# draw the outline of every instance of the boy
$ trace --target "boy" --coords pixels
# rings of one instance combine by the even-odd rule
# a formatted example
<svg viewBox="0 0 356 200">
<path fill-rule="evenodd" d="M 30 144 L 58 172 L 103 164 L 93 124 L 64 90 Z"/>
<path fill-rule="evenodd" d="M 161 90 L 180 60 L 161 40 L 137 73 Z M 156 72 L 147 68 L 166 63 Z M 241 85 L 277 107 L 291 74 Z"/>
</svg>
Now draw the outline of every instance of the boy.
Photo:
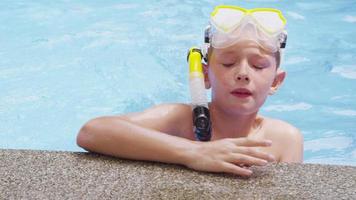
<svg viewBox="0 0 356 200">
<path fill-rule="evenodd" d="M 271 9 L 254 9 L 248 10 L 234 6 L 217 6 L 212 14 L 206 40 L 207 52 L 205 56 L 207 63 L 204 67 L 205 83 L 206 88 L 211 88 L 212 98 L 209 108 L 212 124 L 212 137 L 210 142 L 195 141 L 192 119 L 192 109 L 190 105 L 182 104 L 167 104 L 155 106 L 139 113 L 132 113 L 120 116 L 102 117 L 91 120 L 82 127 L 77 138 L 78 145 L 90 151 L 124 158 L 140 160 L 149 160 L 170 163 L 181 164 L 193 169 L 202 171 L 231 173 L 248 177 L 252 172 L 248 166 L 255 165 L 261 166 L 271 162 L 302 162 L 303 156 L 303 138 L 298 129 L 285 122 L 261 116 L 257 114 L 267 97 L 275 92 L 282 83 L 287 74 L 279 68 L 282 50 L 286 43 L 285 20 L 279 10 Z"/>
</svg>

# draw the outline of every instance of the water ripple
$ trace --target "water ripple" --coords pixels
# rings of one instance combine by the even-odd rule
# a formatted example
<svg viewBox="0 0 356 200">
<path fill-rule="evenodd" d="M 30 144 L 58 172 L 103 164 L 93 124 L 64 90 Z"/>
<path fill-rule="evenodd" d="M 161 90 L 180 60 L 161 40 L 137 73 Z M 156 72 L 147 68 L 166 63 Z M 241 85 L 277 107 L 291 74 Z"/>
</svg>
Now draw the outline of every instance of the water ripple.
<svg viewBox="0 0 356 200">
<path fill-rule="evenodd" d="M 317 151 L 330 149 L 333 150 L 342 150 L 347 148 L 351 146 L 352 144 L 352 137 L 338 136 L 336 137 L 322 138 L 306 141 L 305 142 L 304 147 L 305 145 L 304 150 L 307 151 L 315 152 Z"/>
<path fill-rule="evenodd" d="M 335 73 L 345 78 L 352 79 L 356 79 L 356 65 L 340 65 L 338 66 L 333 66 L 331 72 L 334 73 Z"/>
<path fill-rule="evenodd" d="M 308 110 L 312 108 L 313 106 L 310 104 L 302 102 L 294 104 L 287 104 L 271 105 L 264 108 L 263 110 L 268 111 L 276 111 L 280 112 L 287 111 L 306 110 Z"/>
<path fill-rule="evenodd" d="M 356 23 L 356 16 L 346 15 L 348 16 L 346 16 L 341 20 L 351 23 Z"/>
</svg>

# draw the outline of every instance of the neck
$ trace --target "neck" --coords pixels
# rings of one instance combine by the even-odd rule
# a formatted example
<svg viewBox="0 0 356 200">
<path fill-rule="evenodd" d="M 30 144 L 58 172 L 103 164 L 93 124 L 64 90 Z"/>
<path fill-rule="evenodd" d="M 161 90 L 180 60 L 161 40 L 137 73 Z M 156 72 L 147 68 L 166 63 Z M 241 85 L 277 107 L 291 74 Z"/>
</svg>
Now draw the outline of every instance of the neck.
<svg viewBox="0 0 356 200">
<path fill-rule="evenodd" d="M 261 119 L 257 118 L 257 112 L 246 115 L 241 115 L 228 113 L 219 108 L 215 104 L 211 103 L 210 106 L 210 112 L 212 124 L 213 134 L 214 139 L 225 138 L 231 138 L 246 137 L 261 125 Z"/>
</svg>

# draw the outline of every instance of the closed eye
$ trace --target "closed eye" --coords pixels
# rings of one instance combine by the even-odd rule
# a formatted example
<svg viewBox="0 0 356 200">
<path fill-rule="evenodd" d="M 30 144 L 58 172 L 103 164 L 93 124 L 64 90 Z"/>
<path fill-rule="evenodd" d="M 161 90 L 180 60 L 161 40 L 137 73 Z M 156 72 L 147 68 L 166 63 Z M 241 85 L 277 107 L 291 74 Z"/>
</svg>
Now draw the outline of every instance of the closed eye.
<svg viewBox="0 0 356 200">
<path fill-rule="evenodd" d="M 260 70 L 266 67 L 259 65 L 252 65 L 252 67 L 258 70 Z"/>
<path fill-rule="evenodd" d="M 225 67 L 231 67 L 236 63 L 225 63 L 227 64 L 221 64 Z"/>
</svg>

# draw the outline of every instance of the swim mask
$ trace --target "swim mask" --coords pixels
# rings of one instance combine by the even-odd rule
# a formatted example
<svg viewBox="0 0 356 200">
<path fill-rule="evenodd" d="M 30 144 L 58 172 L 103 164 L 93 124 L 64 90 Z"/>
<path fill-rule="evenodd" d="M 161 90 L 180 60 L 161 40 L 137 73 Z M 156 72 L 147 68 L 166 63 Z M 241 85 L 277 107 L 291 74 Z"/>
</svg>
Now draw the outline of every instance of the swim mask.
<svg viewBox="0 0 356 200">
<path fill-rule="evenodd" d="M 285 30 L 286 20 L 279 9 L 267 8 L 263 8 L 245 9 L 237 6 L 221 5 L 214 8 L 210 18 L 210 25 L 206 28 L 205 35 L 205 43 L 210 45 L 215 48 L 225 48 L 233 45 L 242 40 L 248 40 L 253 41 L 266 50 L 273 53 L 278 51 L 282 48 L 285 48 L 287 36 L 287 32 Z"/>
</svg>

